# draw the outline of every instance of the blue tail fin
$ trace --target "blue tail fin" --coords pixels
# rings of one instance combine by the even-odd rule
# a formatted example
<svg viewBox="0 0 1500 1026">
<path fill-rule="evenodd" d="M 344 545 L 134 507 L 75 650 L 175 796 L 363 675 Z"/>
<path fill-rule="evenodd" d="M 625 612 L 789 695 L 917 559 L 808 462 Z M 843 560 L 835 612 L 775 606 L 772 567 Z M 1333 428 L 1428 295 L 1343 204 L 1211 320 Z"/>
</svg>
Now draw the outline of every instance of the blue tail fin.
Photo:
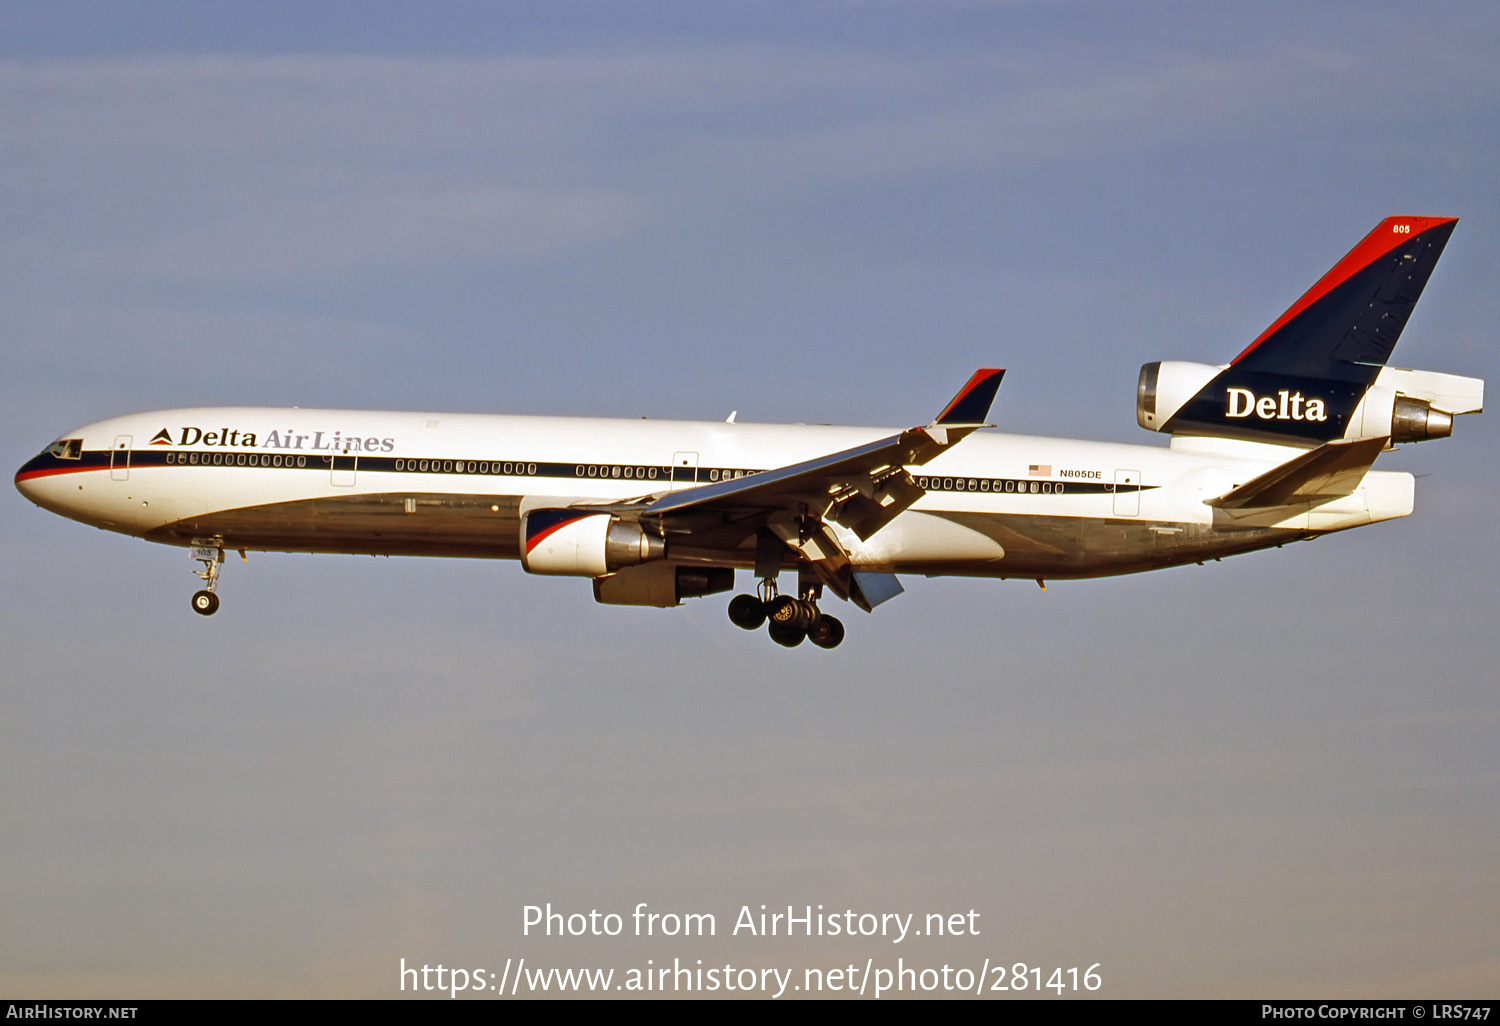
<svg viewBox="0 0 1500 1026">
<path fill-rule="evenodd" d="M 1250 345 L 1156 429 L 1168 432 L 1246 438 L 1265 441 L 1318 443 L 1344 437 L 1349 419 L 1389 358 L 1455 226 L 1457 218 L 1400 216 L 1385 219 Z"/>
</svg>

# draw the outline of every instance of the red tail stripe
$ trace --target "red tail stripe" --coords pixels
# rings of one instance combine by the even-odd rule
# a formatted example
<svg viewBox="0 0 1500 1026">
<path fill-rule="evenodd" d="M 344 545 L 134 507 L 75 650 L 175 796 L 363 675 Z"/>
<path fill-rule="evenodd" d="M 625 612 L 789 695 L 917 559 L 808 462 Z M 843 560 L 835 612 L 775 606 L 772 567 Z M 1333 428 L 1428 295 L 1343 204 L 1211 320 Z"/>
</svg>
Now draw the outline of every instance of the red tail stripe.
<svg viewBox="0 0 1500 1026">
<path fill-rule="evenodd" d="M 1430 217 L 1396 216 L 1385 219 L 1328 272 L 1290 308 L 1231 362 L 1237 363 L 1293 319 L 1359 271 L 1420 235 L 1436 227 L 1456 221 L 1454 217 Z M 1397 226 L 1409 226 L 1410 232 L 1396 232 Z"/>
</svg>

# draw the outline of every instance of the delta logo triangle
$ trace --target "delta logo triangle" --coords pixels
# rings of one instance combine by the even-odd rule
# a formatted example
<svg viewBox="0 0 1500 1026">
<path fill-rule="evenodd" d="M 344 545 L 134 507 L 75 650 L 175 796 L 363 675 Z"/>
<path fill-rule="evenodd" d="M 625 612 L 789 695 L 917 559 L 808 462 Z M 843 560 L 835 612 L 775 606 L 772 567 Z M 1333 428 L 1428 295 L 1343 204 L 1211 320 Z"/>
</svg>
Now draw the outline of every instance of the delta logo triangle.
<svg viewBox="0 0 1500 1026">
<path fill-rule="evenodd" d="M 169 430 L 164 428 L 154 435 L 148 444 L 155 445 L 171 445 L 171 439 Z"/>
</svg>

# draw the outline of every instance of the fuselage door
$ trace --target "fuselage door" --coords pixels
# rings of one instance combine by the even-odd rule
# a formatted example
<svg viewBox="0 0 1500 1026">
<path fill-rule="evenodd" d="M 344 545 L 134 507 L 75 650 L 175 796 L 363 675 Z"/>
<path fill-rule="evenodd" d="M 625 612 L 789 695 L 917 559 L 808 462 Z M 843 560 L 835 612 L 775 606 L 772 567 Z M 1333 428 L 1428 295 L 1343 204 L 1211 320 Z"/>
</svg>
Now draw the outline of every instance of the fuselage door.
<svg viewBox="0 0 1500 1026">
<path fill-rule="evenodd" d="M 673 454 L 671 473 L 671 486 L 673 490 L 693 487 L 697 484 L 699 455 L 696 451 L 680 451 Z"/>
<path fill-rule="evenodd" d="M 349 487 L 354 486 L 357 468 L 358 454 L 347 450 L 343 452 L 335 452 L 330 456 L 331 474 L 331 482 L 332 486 Z"/>
<path fill-rule="evenodd" d="M 112 480 L 121 481 L 128 480 L 132 440 L 132 435 L 118 435 L 115 439 L 112 447 L 110 461 L 110 476 Z"/>
<path fill-rule="evenodd" d="M 1142 478 L 1141 472 L 1137 470 L 1123 470 L 1117 469 L 1115 473 L 1114 486 L 1114 515 L 1119 516 L 1138 516 L 1140 511 L 1140 486 Z"/>
</svg>

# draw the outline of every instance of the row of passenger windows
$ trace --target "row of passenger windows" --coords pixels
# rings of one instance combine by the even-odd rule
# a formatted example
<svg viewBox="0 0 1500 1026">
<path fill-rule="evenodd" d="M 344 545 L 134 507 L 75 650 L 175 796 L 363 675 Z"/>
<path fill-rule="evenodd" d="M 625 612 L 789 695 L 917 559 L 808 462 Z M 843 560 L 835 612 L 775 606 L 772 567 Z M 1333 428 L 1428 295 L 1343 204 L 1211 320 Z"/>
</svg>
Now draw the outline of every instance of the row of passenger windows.
<svg viewBox="0 0 1500 1026">
<path fill-rule="evenodd" d="M 915 481 L 922 489 L 937 491 L 972 491 L 1002 493 L 1059 494 L 1064 493 L 1064 484 L 1060 482 L 1045 482 L 995 479 L 916 477 Z"/>
<path fill-rule="evenodd" d="M 961 478 L 919 476 L 914 479 L 921 488 L 932 491 L 970 491 L 1000 493 L 1061 494 L 1065 491 L 1063 482 L 1020 481 L 1009 479 Z M 485 461 L 395 459 L 394 470 L 401 471 L 537 476 L 536 463 Z M 167 464 L 227 466 L 307 467 L 307 456 L 255 453 L 229 453 L 167 452 Z M 576 465 L 575 476 L 582 478 L 617 478 L 655 481 L 664 469 L 654 466 Z M 711 469 L 704 473 L 709 482 L 733 480 L 755 473 L 747 470 Z"/>
<path fill-rule="evenodd" d="M 609 465 L 578 465 L 575 469 L 575 476 L 593 478 L 615 478 L 656 480 L 662 468 L 654 466 L 649 467 Z"/>
<path fill-rule="evenodd" d="M 659 474 L 666 475 L 667 468 L 611 465 L 578 465 L 575 469 L 575 476 L 593 478 L 613 478 L 655 480 Z M 754 473 L 756 471 L 727 469 L 711 469 L 700 471 L 695 468 L 683 468 L 695 476 L 701 474 L 706 481 L 714 482 L 734 480 Z"/>
<path fill-rule="evenodd" d="M 307 456 L 254 453 L 223 453 L 173 452 L 169 451 L 166 455 L 167 464 L 229 466 L 292 467 L 302 468 L 307 466 Z"/>
<path fill-rule="evenodd" d="M 538 473 L 536 463 L 482 461 L 409 459 L 395 459 L 394 464 L 395 471 L 405 471 L 478 474 L 510 476 L 523 475 L 534 476 Z"/>
</svg>

